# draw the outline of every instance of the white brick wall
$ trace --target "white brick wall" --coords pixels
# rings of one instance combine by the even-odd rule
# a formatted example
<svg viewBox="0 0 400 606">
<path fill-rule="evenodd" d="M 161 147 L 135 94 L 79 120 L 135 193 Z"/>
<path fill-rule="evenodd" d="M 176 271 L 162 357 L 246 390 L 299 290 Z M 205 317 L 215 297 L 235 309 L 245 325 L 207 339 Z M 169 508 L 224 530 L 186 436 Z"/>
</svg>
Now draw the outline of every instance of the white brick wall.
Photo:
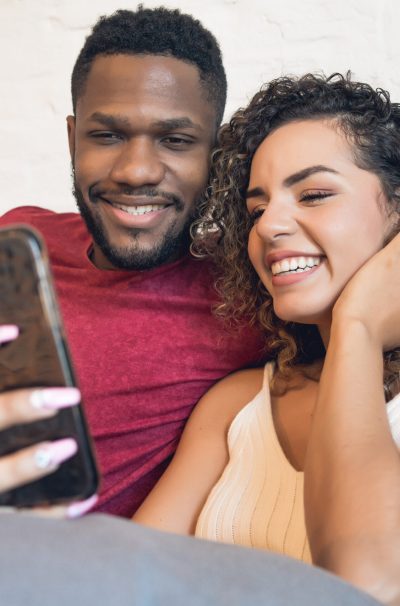
<svg viewBox="0 0 400 606">
<path fill-rule="evenodd" d="M 91 2 L 80 0 L 0 0 L 0 46 L 1 66 L 0 123 L 1 135 L 0 158 L 0 212 L 21 204 L 37 204 L 58 210 L 74 210 L 74 205 L 70 191 L 69 163 L 66 134 L 65 117 L 70 111 L 69 79 L 73 63 L 87 33 L 99 15 L 109 13 L 119 8 L 135 8 L 136 1 L 98 0 Z M 321 70 L 327 72 L 352 70 L 358 78 L 388 89 L 395 100 L 400 100 L 400 3 L 396 0 L 148 0 L 143 3 L 148 7 L 162 5 L 177 7 L 198 17 L 219 39 L 224 56 L 228 76 L 229 92 L 226 118 L 237 107 L 244 104 L 264 81 L 282 74 Z"/>
</svg>

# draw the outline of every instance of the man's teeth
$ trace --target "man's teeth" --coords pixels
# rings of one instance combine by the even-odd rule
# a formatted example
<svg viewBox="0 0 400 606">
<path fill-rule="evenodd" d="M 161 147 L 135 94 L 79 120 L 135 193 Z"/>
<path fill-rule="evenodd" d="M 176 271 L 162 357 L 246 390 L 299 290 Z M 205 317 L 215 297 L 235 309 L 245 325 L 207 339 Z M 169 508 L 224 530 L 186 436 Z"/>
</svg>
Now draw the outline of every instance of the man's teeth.
<svg viewBox="0 0 400 606">
<path fill-rule="evenodd" d="M 321 261 L 321 257 L 290 257 L 274 263 L 271 266 L 271 271 L 274 276 L 285 273 L 287 274 L 292 273 L 299 273 L 303 272 L 308 271 L 313 267 L 319 265 Z"/>
<path fill-rule="evenodd" d="M 158 211 L 163 209 L 167 206 L 165 205 L 156 204 L 152 205 L 128 206 L 114 203 L 113 206 L 117 208 L 126 212 L 131 215 L 142 215 L 151 212 Z"/>
</svg>

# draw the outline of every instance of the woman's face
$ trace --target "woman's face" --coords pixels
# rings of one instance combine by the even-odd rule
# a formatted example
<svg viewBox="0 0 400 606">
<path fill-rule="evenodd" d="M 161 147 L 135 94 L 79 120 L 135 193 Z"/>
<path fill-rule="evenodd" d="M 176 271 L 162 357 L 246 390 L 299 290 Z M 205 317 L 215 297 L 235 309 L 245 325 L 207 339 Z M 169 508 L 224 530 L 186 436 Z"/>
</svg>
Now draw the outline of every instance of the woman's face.
<svg viewBox="0 0 400 606">
<path fill-rule="evenodd" d="M 260 278 L 272 296 L 275 312 L 282 320 L 317 324 L 322 329 L 330 324 L 332 307 L 348 280 L 374 253 L 381 249 L 390 226 L 385 198 L 377 175 L 356 167 L 350 145 L 339 129 L 325 120 L 304 120 L 284 125 L 266 137 L 257 150 L 253 158 L 247 195 L 248 210 L 254 221 L 249 237 L 249 256 Z"/>
</svg>

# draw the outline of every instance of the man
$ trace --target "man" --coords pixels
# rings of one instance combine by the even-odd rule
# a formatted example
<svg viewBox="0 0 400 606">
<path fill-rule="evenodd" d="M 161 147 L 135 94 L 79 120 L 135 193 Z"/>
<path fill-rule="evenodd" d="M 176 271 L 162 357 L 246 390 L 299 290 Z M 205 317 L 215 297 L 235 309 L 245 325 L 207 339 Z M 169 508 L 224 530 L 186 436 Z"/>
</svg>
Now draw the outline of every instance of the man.
<svg viewBox="0 0 400 606">
<path fill-rule="evenodd" d="M 210 154 L 223 113 L 226 95 L 226 80 L 219 49 L 214 37 L 190 16 L 163 8 L 145 9 L 140 6 L 136 12 L 122 10 L 97 22 L 80 53 L 72 73 L 72 98 L 74 114 L 67 118 L 74 182 L 74 193 L 81 214 L 57 214 L 40 208 L 17 208 L 3 216 L 1 224 L 28 222 L 43 233 L 48 247 L 66 331 L 103 477 L 98 510 L 130 517 L 162 473 L 174 451 L 186 419 L 199 397 L 219 378 L 240 367 L 258 363 L 262 345 L 250 328 L 241 334 L 230 334 L 210 312 L 216 300 L 209 265 L 189 256 L 189 230 L 207 183 Z M 33 468 L 38 452 L 32 449 L 0 463 L 0 475 L 22 482 L 54 469 L 54 462 L 73 454 L 71 449 L 49 458 L 51 469 Z M 10 417 L 3 419 L 3 426 L 11 423 L 13 406 L 29 415 L 31 391 L 4 394 L 0 401 Z M 34 403 L 41 399 L 36 390 Z"/>
</svg>

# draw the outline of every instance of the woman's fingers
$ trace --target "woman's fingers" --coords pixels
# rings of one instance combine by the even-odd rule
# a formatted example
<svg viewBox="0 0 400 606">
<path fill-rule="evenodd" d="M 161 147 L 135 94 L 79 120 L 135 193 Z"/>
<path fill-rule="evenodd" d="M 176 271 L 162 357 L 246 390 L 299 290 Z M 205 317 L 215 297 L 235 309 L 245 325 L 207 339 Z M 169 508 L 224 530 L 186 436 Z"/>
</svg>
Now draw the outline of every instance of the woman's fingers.
<svg viewBox="0 0 400 606">
<path fill-rule="evenodd" d="M 372 340 L 384 349 L 390 349 L 400 345 L 400 233 L 391 242 L 372 257 L 359 269 L 346 286 L 335 305 L 333 316 L 334 321 L 349 320 L 355 320 L 360 322 L 367 328 Z"/>
<path fill-rule="evenodd" d="M 98 500 L 98 495 L 96 494 L 83 501 L 77 501 L 71 504 L 67 505 L 44 506 L 32 508 L 22 508 L 18 509 L 11 507 L 0 507 L 0 514 L 21 514 L 33 516 L 53 518 L 63 518 L 74 519 L 82 516 L 91 510 Z"/>
<path fill-rule="evenodd" d="M 27 423 L 53 416 L 59 409 L 75 405 L 79 403 L 81 398 L 79 390 L 74 387 L 50 388 L 14 390 L 2 393 L 0 396 L 0 430 L 5 429 L 15 424 Z"/>
<path fill-rule="evenodd" d="M 42 517 L 71 518 L 69 519 L 80 517 L 89 511 L 95 505 L 98 500 L 98 495 L 96 494 L 83 501 L 77 501 L 68 505 L 62 505 L 39 507 L 36 508 L 19 510 L 20 512 Z"/>
<path fill-rule="evenodd" d="M 9 342 L 17 338 L 19 331 L 18 327 L 14 325 L 1 325 L 0 328 L 0 344 Z"/>
<path fill-rule="evenodd" d="M 32 482 L 56 471 L 61 464 L 77 452 L 77 442 L 70 437 L 52 442 L 43 442 L 8 455 L 0 457 L 0 492 L 4 492 Z M 5 392 L 0 395 L 0 431 L 15 425 L 27 423 L 54 416 L 60 409 L 78 404 L 81 398 L 79 390 L 73 387 L 52 387 L 48 388 L 22 389 Z M 73 518 L 81 516 L 92 508 L 99 498 L 93 494 L 90 498 L 67 505 L 45 506 L 29 509 L 17 510 L 11 507 L 0 507 L 0 513 L 13 513 L 17 511 L 47 517 L 64 517 Z M 19 333 L 18 327 L 14 325 L 0 325 L 0 347 L 16 339 Z"/>
<path fill-rule="evenodd" d="M 50 442 L 43 442 L 11 454 L 0 457 L 0 493 L 33 481 L 56 470 L 60 463 L 75 454 L 77 447 L 75 440 L 71 438 Z M 80 401 L 80 393 L 78 389 L 71 387 L 65 388 L 51 388 L 15 390 L 0 394 L 0 430 L 6 429 L 14 425 L 28 423 L 53 416 L 59 409 L 75 405 Z"/>
<path fill-rule="evenodd" d="M 71 438 L 66 438 L 52 442 L 43 442 L 31 447 L 25 448 L 12 454 L 4 456 L 0 458 L 0 493 L 34 481 L 55 471 L 63 461 L 67 460 L 77 452 L 77 444 L 75 440 Z"/>
<path fill-rule="evenodd" d="M 0 396 L 0 431 L 16 424 L 27 423 L 44 418 L 53 416 L 57 410 L 65 407 L 72 406 L 80 402 L 80 391 L 74 387 L 50 387 L 52 388 L 30 389 L 20 389 L 3 392 Z M 19 331 L 17 325 L 0 325 L 0 347 L 6 347 L 8 343 L 18 337 Z"/>
</svg>

